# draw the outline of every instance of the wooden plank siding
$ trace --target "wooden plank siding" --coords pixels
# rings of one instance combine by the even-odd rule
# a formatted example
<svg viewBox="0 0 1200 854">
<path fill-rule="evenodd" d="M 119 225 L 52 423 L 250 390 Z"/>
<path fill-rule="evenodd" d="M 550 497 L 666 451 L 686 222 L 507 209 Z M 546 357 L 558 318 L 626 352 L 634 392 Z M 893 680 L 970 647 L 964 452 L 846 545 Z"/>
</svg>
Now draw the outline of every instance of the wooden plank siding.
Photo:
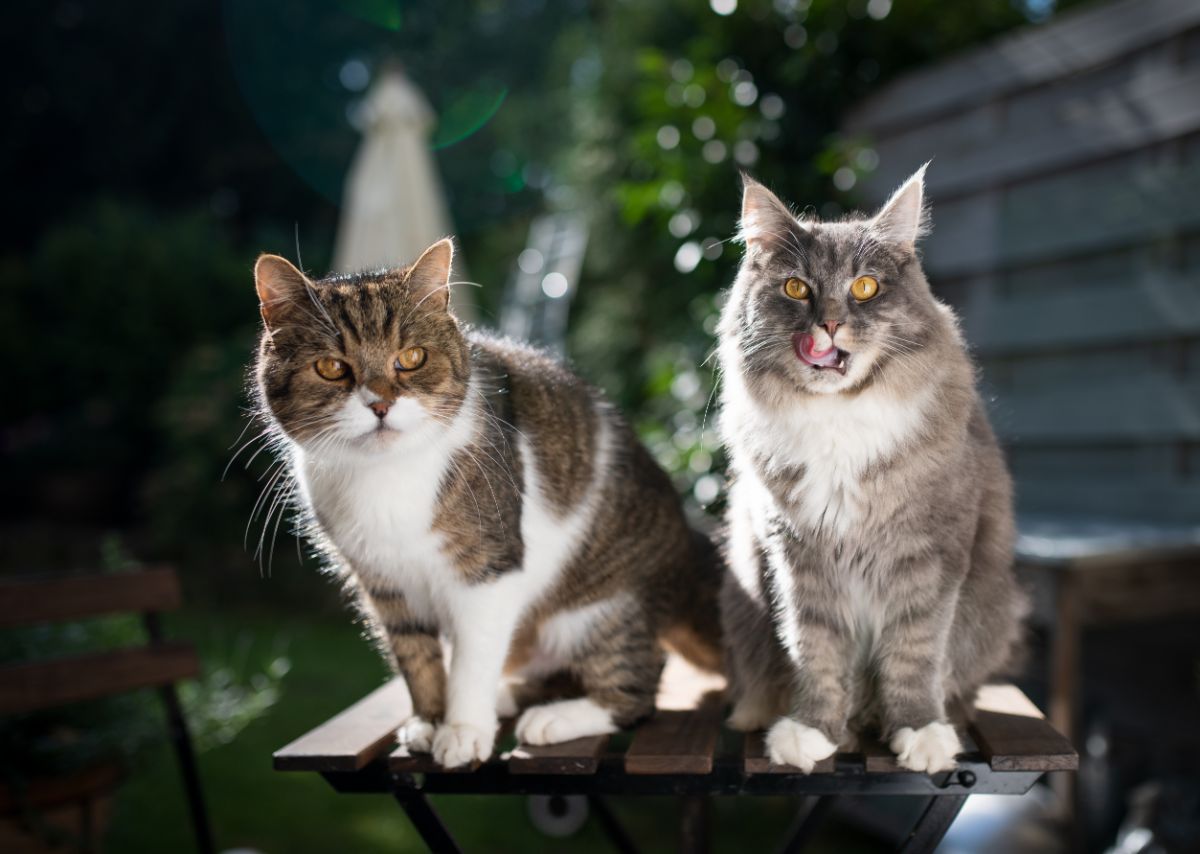
<svg viewBox="0 0 1200 854">
<path fill-rule="evenodd" d="M 1016 478 L 1019 511 L 1030 513 L 1078 514 L 1172 522 L 1194 521 L 1200 508 L 1200 96 L 1200 5 L 1190 0 L 1121 0 L 1072 12 L 970 53 L 898 78 L 851 111 L 844 129 L 876 150 L 880 166 L 858 184 L 863 207 L 876 205 L 917 166 L 932 158 L 927 185 L 934 229 L 924 245 L 925 266 L 936 292 L 956 309 L 982 374 L 984 392 Z"/>
</svg>

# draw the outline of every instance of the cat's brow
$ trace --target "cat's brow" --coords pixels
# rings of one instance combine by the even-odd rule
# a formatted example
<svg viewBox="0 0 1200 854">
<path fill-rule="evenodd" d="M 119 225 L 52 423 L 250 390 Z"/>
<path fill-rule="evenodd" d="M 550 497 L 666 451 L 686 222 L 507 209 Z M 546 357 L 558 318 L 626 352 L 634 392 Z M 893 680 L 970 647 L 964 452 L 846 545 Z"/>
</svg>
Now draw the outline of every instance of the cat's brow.
<svg viewBox="0 0 1200 854">
<path fill-rule="evenodd" d="M 386 338 L 392 336 L 395 318 L 395 310 L 390 301 L 386 305 L 382 320 L 382 325 L 380 331 L 380 336 Z"/>
<path fill-rule="evenodd" d="M 362 342 L 362 337 L 359 333 L 359 330 L 353 319 L 349 317 L 348 313 L 344 311 L 339 312 L 342 321 L 341 326 L 344 333 L 339 335 L 339 338 L 347 337 L 353 339 L 353 343 L 360 346 Z"/>
</svg>

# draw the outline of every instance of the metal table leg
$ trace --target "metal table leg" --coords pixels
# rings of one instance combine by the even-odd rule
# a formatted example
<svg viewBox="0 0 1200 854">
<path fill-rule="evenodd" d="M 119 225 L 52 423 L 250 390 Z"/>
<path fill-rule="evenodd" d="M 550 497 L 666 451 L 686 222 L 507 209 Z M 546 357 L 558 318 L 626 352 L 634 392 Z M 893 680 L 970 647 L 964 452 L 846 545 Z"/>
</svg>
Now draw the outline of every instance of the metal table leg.
<svg viewBox="0 0 1200 854">
<path fill-rule="evenodd" d="M 709 847 L 709 803 L 707 795 L 689 795 L 682 798 L 679 848 L 680 854 L 707 854 Z"/>
<path fill-rule="evenodd" d="M 779 854 L 797 854 L 807 846 L 834 805 L 837 796 L 812 796 L 805 798 L 800 811 L 788 831 L 787 839 L 779 850 Z"/>
<path fill-rule="evenodd" d="M 939 795 L 931 798 L 928 805 L 905 840 L 898 849 L 903 854 L 925 854 L 933 852 L 948 830 L 960 811 L 968 796 L 964 795 Z"/>
<path fill-rule="evenodd" d="M 638 849 L 609 807 L 606 801 L 598 795 L 589 795 L 588 801 L 591 812 L 614 847 L 621 854 L 637 854 Z"/>
<path fill-rule="evenodd" d="M 460 854 L 461 850 L 423 793 L 410 789 L 400 789 L 395 792 L 395 797 L 405 811 L 420 836 L 433 854 Z"/>
</svg>

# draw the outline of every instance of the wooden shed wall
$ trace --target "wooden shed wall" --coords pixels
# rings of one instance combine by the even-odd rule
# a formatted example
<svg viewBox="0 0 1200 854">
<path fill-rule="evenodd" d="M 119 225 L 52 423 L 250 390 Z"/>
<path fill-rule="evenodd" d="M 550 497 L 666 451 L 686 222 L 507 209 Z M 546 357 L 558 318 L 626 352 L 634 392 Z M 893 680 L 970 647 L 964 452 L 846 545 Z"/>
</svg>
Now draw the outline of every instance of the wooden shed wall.
<svg viewBox="0 0 1200 854">
<path fill-rule="evenodd" d="M 1200 519 L 1200 3 L 1195 0 L 1125 0 L 1089 8 L 897 80 L 854 110 L 845 129 L 866 139 L 879 155 L 879 168 L 861 184 L 863 202 L 876 203 L 924 161 L 933 158 L 927 178 L 934 228 L 924 247 L 927 272 L 939 295 L 957 308 L 982 372 L 997 431 L 1005 443 L 1018 485 L 1018 507 L 1028 513 L 1084 514 L 1194 522 Z"/>
</svg>

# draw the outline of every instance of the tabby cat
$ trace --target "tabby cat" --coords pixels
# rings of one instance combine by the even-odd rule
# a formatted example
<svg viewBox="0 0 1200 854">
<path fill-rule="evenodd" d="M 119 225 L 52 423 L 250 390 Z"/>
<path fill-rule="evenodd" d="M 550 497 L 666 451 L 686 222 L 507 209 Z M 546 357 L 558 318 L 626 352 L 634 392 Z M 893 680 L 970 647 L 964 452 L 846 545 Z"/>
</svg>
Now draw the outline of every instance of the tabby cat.
<svg viewBox="0 0 1200 854">
<path fill-rule="evenodd" d="M 672 484 L 611 405 L 566 368 L 531 347 L 464 329 L 447 308 L 453 244 L 443 239 L 407 268 L 311 280 L 281 256 L 263 255 L 254 269 L 264 326 L 255 370 L 261 410 L 281 433 L 313 540 L 353 591 L 382 647 L 409 684 L 414 712 L 398 733 L 402 743 L 449 768 L 487 759 L 493 749 L 498 717 L 524 707 L 515 732 L 525 744 L 545 744 L 613 731 L 651 713 L 664 657 L 661 639 L 710 667 L 719 667 L 718 558 L 707 538 L 689 529 Z"/>
<path fill-rule="evenodd" d="M 719 353 L 723 372 L 721 430 L 732 464 L 728 513 L 730 571 L 722 589 L 722 611 L 735 704 L 729 725 L 742 730 L 766 729 L 770 759 L 807 771 L 864 731 L 881 735 L 907 769 L 931 772 L 952 768 L 961 747 L 948 710 L 969 707 L 981 682 L 1005 667 L 1014 654 L 1026 603 L 1012 572 L 1014 532 L 1010 478 L 975 385 L 975 373 L 952 311 L 933 296 L 918 259 L 916 243 L 926 227 L 922 166 L 873 217 L 830 222 L 797 217 L 762 184 L 746 179 L 741 220 L 745 256 L 719 323 Z"/>
</svg>

